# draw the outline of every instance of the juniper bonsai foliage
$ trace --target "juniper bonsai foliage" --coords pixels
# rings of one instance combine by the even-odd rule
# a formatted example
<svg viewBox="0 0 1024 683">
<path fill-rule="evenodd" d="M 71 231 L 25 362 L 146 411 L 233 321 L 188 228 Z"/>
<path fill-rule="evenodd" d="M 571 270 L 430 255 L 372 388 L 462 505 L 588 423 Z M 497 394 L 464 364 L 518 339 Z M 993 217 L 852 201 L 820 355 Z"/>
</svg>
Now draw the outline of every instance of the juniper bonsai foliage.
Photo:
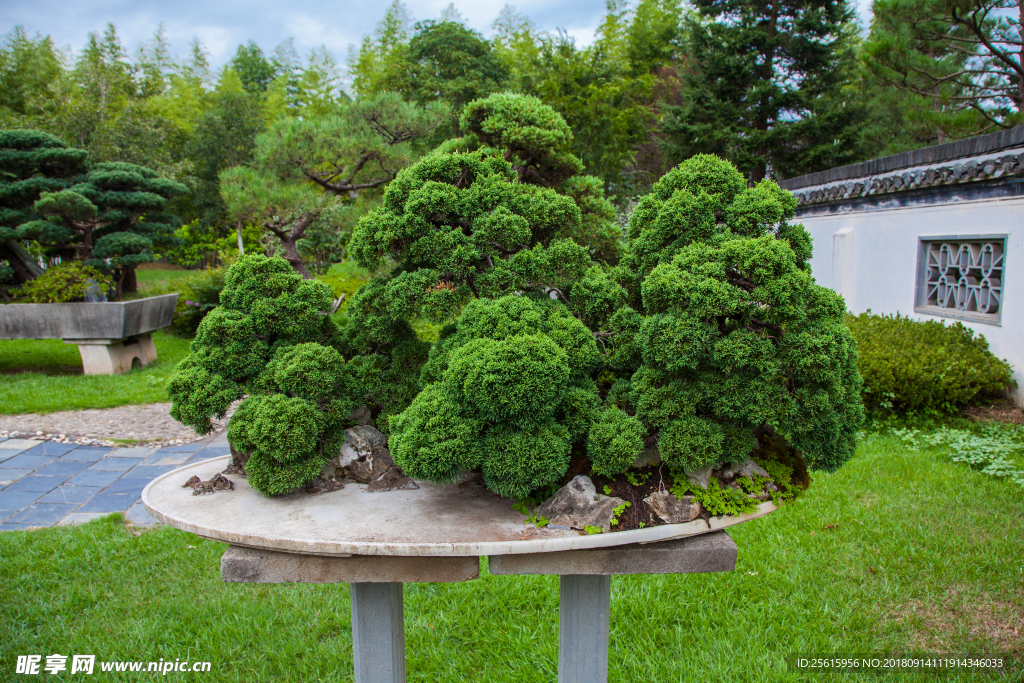
<svg viewBox="0 0 1024 683">
<path fill-rule="evenodd" d="M 794 446 L 812 467 L 833 471 L 852 456 L 863 415 L 855 342 L 843 322 L 845 306 L 841 296 L 815 283 L 809 271 L 810 239 L 802 226 L 792 223 L 796 200 L 768 179 L 746 190 L 744 180 L 731 164 L 711 155 L 697 155 L 665 175 L 639 205 L 629 221 L 630 247 L 615 275 L 626 291 L 628 304 L 615 311 L 597 337 L 606 344 L 606 360 L 612 372 L 608 401 L 631 415 L 657 443 L 662 460 L 690 471 L 718 462 L 740 462 L 757 446 L 756 431 L 773 430 Z M 627 458 L 621 453 L 615 460 L 621 469 Z"/>
<path fill-rule="evenodd" d="M 590 331 L 559 303 L 544 297 L 506 296 L 495 300 L 479 299 L 469 303 L 457 324 L 446 327 L 423 370 L 424 387 L 405 412 L 393 419 L 389 442 L 395 460 L 409 475 L 442 482 L 455 480 L 461 472 L 481 467 L 487 487 L 501 495 L 522 498 L 538 488 L 557 482 L 567 469 L 572 443 L 585 437 L 600 404 L 596 385 L 590 376 L 600 363 L 599 352 Z"/>
<path fill-rule="evenodd" d="M 333 305 L 330 289 L 322 282 L 302 279 L 284 259 L 250 255 L 241 257 L 227 272 L 220 306 L 209 313 L 200 324 L 188 357 L 178 365 L 168 385 L 172 417 L 203 434 L 211 432 L 213 417 L 222 418 L 233 401 L 248 395 L 228 422 L 228 437 L 236 448 L 251 454 L 245 468 L 252 487 L 268 495 L 285 494 L 316 477 L 327 458 L 339 451 L 351 411 L 365 403 L 365 390 L 339 350 L 338 328 L 329 315 Z"/>
</svg>

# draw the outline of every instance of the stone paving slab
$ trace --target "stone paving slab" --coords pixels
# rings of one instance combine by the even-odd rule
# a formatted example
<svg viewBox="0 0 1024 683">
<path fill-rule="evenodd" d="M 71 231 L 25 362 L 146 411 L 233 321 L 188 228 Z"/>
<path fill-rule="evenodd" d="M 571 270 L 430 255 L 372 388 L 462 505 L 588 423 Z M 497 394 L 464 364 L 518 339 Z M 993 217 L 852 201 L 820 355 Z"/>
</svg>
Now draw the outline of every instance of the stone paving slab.
<svg viewBox="0 0 1024 683">
<path fill-rule="evenodd" d="M 29 469 L 36 470 L 57 459 L 57 456 L 39 455 L 30 455 L 23 453 L 1 463 L 0 464 L 0 469 L 5 468 Z"/>
<path fill-rule="evenodd" d="M 169 445 L 159 450 L 152 446 L 135 446 L 122 449 L 27 439 L 0 439 L 0 459 L 4 456 L 5 446 L 11 443 L 10 457 L 0 460 L 0 531 L 21 530 L 43 526 L 78 524 L 121 511 L 133 524 L 150 525 L 158 523 L 138 502 L 144 486 L 155 478 L 184 464 L 223 456 L 229 452 L 226 436 L 219 434 L 201 442 Z"/>
<path fill-rule="evenodd" d="M 122 512 L 128 520 L 137 525 L 152 525 L 157 523 L 139 502 L 141 491 L 154 478 L 187 463 L 221 456 L 230 452 L 225 437 L 222 433 L 199 442 L 171 445 L 161 449 L 150 447 L 109 448 L 41 441 L 33 439 L 0 439 L 0 531 L 15 531 L 47 526 L 80 524 L 117 512 Z"/>
<path fill-rule="evenodd" d="M 0 469 L 0 487 L 5 487 L 32 473 L 35 470 L 27 469 Z"/>
</svg>

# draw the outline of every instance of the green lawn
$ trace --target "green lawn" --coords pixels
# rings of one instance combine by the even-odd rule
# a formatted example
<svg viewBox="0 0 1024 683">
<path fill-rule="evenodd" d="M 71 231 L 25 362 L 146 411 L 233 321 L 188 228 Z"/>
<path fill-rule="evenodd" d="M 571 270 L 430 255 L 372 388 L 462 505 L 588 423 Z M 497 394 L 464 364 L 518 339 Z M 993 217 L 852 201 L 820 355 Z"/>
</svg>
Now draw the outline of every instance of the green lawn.
<svg viewBox="0 0 1024 683">
<path fill-rule="evenodd" d="M 82 374 L 81 359 L 77 346 L 57 340 L 0 340 L 0 414 L 40 413 L 87 408 L 105 408 L 131 404 L 162 402 L 168 401 L 165 384 L 175 365 L 187 355 L 190 341 L 158 331 L 153 336 L 159 360 L 145 368 L 114 376 Z"/>
<path fill-rule="evenodd" d="M 136 269 L 139 293 L 145 295 L 151 292 L 169 292 L 178 291 L 176 286 L 180 286 L 181 282 L 198 271 L 182 269 L 147 269 Z"/>
<path fill-rule="evenodd" d="M 1009 653 L 1024 656 L 1024 496 L 1009 484 L 946 461 L 935 451 L 909 452 L 888 436 L 870 436 L 850 463 L 834 475 L 818 474 L 809 492 L 797 503 L 730 531 L 740 550 L 736 571 L 728 574 L 615 577 L 612 582 L 610 682 L 855 680 L 846 676 L 794 674 L 785 663 L 791 653 Z M 346 586 L 225 585 L 219 579 L 219 558 L 226 546 L 165 527 L 135 536 L 114 517 L 81 527 L 0 533 L 0 621 L 5 627 L 3 668 L 13 672 L 15 654 L 92 653 L 98 660 L 184 658 L 214 663 L 202 680 L 352 681 L 348 591 Z M 557 577 L 493 577 L 484 572 L 479 580 L 462 584 L 407 585 L 405 594 L 409 681 L 555 681 L 557 657 Z M 978 680 L 980 676 L 903 675 L 873 676 L 878 681 Z M 117 674 L 116 681 L 151 681 L 151 675 Z"/>
</svg>

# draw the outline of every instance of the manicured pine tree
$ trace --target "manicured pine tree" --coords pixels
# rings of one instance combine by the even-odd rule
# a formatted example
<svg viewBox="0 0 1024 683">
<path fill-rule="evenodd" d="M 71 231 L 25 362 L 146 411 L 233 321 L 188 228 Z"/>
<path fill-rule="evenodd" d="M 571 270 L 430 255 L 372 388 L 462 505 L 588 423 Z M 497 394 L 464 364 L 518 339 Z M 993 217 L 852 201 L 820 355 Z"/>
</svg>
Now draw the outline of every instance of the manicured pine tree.
<svg viewBox="0 0 1024 683">
<path fill-rule="evenodd" d="M 59 192 L 72 184 L 77 177 L 86 171 L 87 151 L 70 147 L 54 136 L 36 130 L 0 130 L 0 260 L 7 261 L 10 279 L 21 285 L 43 272 L 20 241 L 31 238 L 34 228 L 33 223 L 43 217 L 33 208 L 42 193 Z"/>
</svg>

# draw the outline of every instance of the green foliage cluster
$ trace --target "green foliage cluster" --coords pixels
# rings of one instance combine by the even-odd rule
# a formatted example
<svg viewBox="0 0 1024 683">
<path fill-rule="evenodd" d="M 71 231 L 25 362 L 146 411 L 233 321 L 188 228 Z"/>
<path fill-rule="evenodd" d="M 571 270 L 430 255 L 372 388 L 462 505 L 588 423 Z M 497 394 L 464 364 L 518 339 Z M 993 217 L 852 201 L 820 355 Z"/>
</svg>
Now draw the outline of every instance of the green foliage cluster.
<svg viewBox="0 0 1024 683">
<path fill-rule="evenodd" d="M 220 304 L 220 294 L 224 287 L 227 269 L 223 267 L 200 270 L 189 275 L 179 287 L 179 295 L 172 324 L 172 328 L 177 332 L 188 337 L 195 335 L 202 320 Z"/>
<path fill-rule="evenodd" d="M 970 467 L 990 476 L 1007 479 L 1024 491 L 1024 429 L 1017 425 L 1003 425 L 995 423 L 982 424 L 976 431 L 943 427 L 930 433 L 916 429 L 899 429 L 892 432 L 906 445 L 914 449 L 940 448 L 945 450 L 951 461 L 965 463 Z"/>
<path fill-rule="evenodd" d="M 219 305 L 204 318 L 191 345 L 191 355 L 179 364 L 168 384 L 172 417 L 204 434 L 212 430 L 211 418 L 224 416 L 231 403 L 247 395 L 229 422 L 228 435 L 235 447 L 251 454 L 246 469 L 252 487 L 271 496 L 287 493 L 316 476 L 326 459 L 340 448 L 350 412 L 364 403 L 364 391 L 355 372 L 340 352 L 339 329 L 329 316 L 332 306 L 331 292 L 324 283 L 303 279 L 282 259 L 254 255 L 242 257 L 227 271 Z"/>
<path fill-rule="evenodd" d="M 13 294 L 28 303 L 60 303 L 83 300 L 88 293 L 94 290 L 104 294 L 114 285 L 110 276 L 96 269 L 75 261 L 55 265 L 45 270 L 43 274 L 14 291 Z"/>
<path fill-rule="evenodd" d="M 867 407 L 876 414 L 892 413 L 954 414 L 973 402 L 984 397 L 1003 394 L 1014 385 L 1010 365 L 992 354 L 984 337 L 958 322 L 946 325 L 939 321 L 916 321 L 901 315 L 873 315 L 870 311 L 856 316 L 847 316 L 846 323 L 856 339 L 859 351 L 858 364 L 860 373 L 864 380 L 864 397 Z"/>
<path fill-rule="evenodd" d="M 756 498 L 750 498 L 744 490 L 721 486 L 715 476 L 710 477 L 709 485 L 706 489 L 702 486 L 691 484 L 687 479 L 684 472 L 680 470 L 674 470 L 674 484 L 671 489 L 672 494 L 678 497 L 689 495 L 696 501 L 700 503 L 702 508 L 714 516 L 725 515 L 738 515 L 750 513 L 757 509 L 759 502 Z"/>
<path fill-rule="evenodd" d="M 608 400 L 633 415 L 657 441 L 662 460 L 690 471 L 715 463 L 743 461 L 758 443 L 755 432 L 766 426 L 783 435 L 814 467 L 833 471 L 853 455 L 856 432 L 863 419 L 855 340 L 843 323 L 845 305 L 839 295 L 814 283 L 807 267 L 811 242 L 803 227 L 792 223 L 795 199 L 768 179 L 749 189 L 734 166 L 712 155 L 697 155 L 667 174 L 639 204 L 629 223 L 630 248 L 614 275 L 625 289 L 628 303 L 602 323 L 609 332 L 606 359 L 615 376 Z"/>
<path fill-rule="evenodd" d="M 507 296 L 495 300 L 477 299 L 469 304 L 457 324 L 445 328 L 423 371 L 424 388 L 403 413 L 392 419 L 390 444 L 394 458 L 410 476 L 452 482 L 464 471 L 481 467 L 487 487 L 501 495 L 522 499 L 536 489 L 556 482 L 567 470 L 572 443 L 585 436 L 597 411 L 599 399 L 594 382 L 589 377 L 599 362 L 599 353 L 590 332 L 561 305 L 549 299 Z"/>
</svg>

